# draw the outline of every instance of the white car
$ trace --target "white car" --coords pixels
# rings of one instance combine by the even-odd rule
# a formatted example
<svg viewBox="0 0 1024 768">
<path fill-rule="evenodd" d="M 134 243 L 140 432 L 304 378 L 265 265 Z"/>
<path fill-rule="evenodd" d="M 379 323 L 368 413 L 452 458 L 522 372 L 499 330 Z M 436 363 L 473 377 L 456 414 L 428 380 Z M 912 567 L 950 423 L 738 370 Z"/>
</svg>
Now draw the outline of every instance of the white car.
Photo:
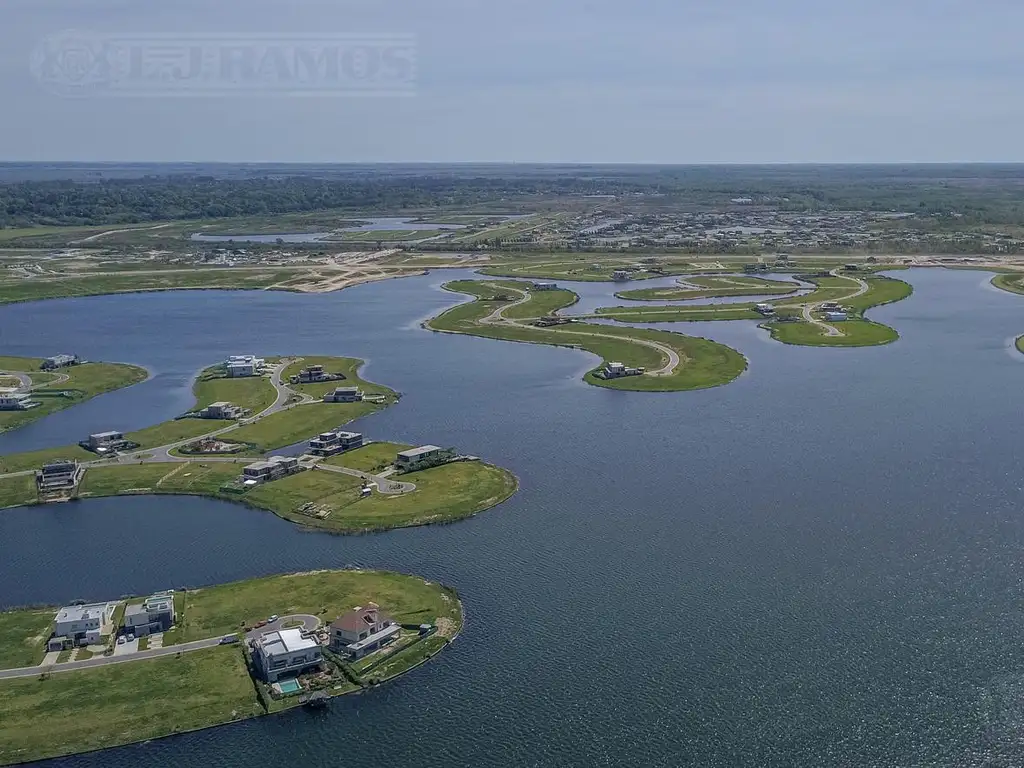
<svg viewBox="0 0 1024 768">
<path fill-rule="evenodd" d="M 124 644 L 126 641 L 125 635 L 124 637 L 123 635 L 118 637 L 116 643 L 119 645 Z"/>
<path fill-rule="evenodd" d="M 275 614 L 268 618 L 268 623 L 272 623 L 277 621 L 279 618 L 279 616 Z"/>
</svg>

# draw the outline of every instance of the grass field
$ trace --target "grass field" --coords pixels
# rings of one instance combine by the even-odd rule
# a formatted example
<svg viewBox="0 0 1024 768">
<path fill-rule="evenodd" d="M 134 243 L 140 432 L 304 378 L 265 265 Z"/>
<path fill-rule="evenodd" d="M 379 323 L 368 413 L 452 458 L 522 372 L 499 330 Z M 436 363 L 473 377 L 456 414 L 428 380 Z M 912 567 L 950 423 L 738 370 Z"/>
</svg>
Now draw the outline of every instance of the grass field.
<svg viewBox="0 0 1024 768">
<path fill-rule="evenodd" d="M 635 391 L 678 391 L 716 386 L 732 381 L 745 370 L 746 362 L 742 355 L 726 346 L 707 340 L 665 331 L 578 323 L 553 329 L 506 325 L 484 325 L 480 321 L 506 302 L 479 300 L 455 307 L 428 321 L 427 327 L 438 331 L 460 333 L 510 341 L 577 347 L 599 356 L 606 362 L 615 361 L 652 370 L 662 367 L 668 360 L 667 354 L 655 347 L 637 343 L 636 339 L 648 340 L 672 348 L 679 356 L 682 362 L 671 375 L 659 376 L 647 375 L 604 380 L 594 376 L 594 369 L 584 376 L 587 382 L 602 387 Z M 487 297 L 493 296 L 494 289 L 479 281 L 456 281 L 445 285 L 449 290 Z"/>
<path fill-rule="evenodd" d="M 797 345 L 841 347 L 874 346 L 887 344 L 896 341 L 899 337 L 898 332 L 887 326 L 867 320 L 855 318 L 831 324 L 845 334 L 841 336 L 826 336 L 819 326 L 807 322 L 769 323 L 765 324 L 773 339 L 784 343 Z"/>
<path fill-rule="evenodd" d="M 0 474 L 39 468 L 45 463 L 61 459 L 71 459 L 81 461 L 96 461 L 97 455 L 75 445 L 16 454 L 0 455 Z"/>
<path fill-rule="evenodd" d="M 231 425 L 235 422 L 223 420 L 195 419 L 190 418 L 165 422 L 130 433 L 126 433 L 125 437 L 139 444 L 142 449 L 156 447 L 197 437 Z M 92 454 L 93 459 L 97 458 Z"/>
<path fill-rule="evenodd" d="M 781 295 L 794 293 L 800 287 L 796 283 L 741 276 L 703 276 L 686 278 L 687 282 L 700 287 L 699 289 L 680 287 L 637 289 L 618 292 L 614 294 L 619 299 L 646 301 L 664 301 L 687 300 L 721 297 L 757 295 Z"/>
<path fill-rule="evenodd" d="M 37 407 L 24 411 L 0 411 L 0 432 L 18 428 L 53 413 L 86 401 L 98 395 L 132 385 L 146 379 L 148 375 L 146 370 L 137 366 L 117 363 L 85 363 L 63 369 L 59 373 L 68 375 L 68 379 L 60 383 L 31 390 L 31 399 L 41 404 Z M 51 373 L 39 371 L 39 358 L 22 358 L 2 357 L 0 361 L 0 369 L 17 371 L 32 374 L 34 383 L 55 379 Z"/>
<path fill-rule="evenodd" d="M 845 300 L 841 303 L 856 312 L 862 312 L 870 308 L 900 301 L 910 296 L 913 291 L 912 286 L 904 281 L 882 276 L 871 276 L 862 278 L 869 285 L 869 291 L 862 295 Z"/>
<path fill-rule="evenodd" d="M 1015 272 L 1013 273 L 1004 273 L 995 275 L 991 281 L 992 285 L 1003 290 L 1013 293 L 1024 295 L 1024 273 Z"/>
<path fill-rule="evenodd" d="M 251 626 L 270 615 L 311 614 L 328 623 L 347 610 L 375 602 L 398 622 L 412 624 L 437 623 L 439 619 L 461 624 L 461 606 L 456 596 L 448 589 L 415 576 L 383 571 L 335 570 L 275 576 L 189 590 L 185 597 L 184 621 L 180 622 L 181 630 L 175 641 L 184 642 L 237 632 L 242 626 Z"/>
<path fill-rule="evenodd" d="M 228 378 L 221 374 L 221 365 L 208 368 L 201 373 L 193 386 L 196 402 L 193 410 L 199 410 L 214 402 L 225 401 L 250 410 L 250 415 L 255 415 L 272 405 L 276 399 L 276 391 L 269 378 L 263 376 Z"/>
<path fill-rule="evenodd" d="M 322 365 L 328 373 L 342 373 L 346 379 L 327 382 L 306 384 L 288 384 L 292 389 L 319 399 L 325 394 L 340 386 L 355 386 L 368 394 L 385 394 L 390 400 L 398 398 L 396 393 L 390 388 L 365 379 L 360 374 L 360 369 L 364 364 L 362 360 L 354 358 L 323 356 L 305 356 L 290 365 L 282 372 L 282 380 L 287 383 L 292 375 L 297 375 L 301 369 L 314 365 Z"/>
<path fill-rule="evenodd" d="M 261 713 L 239 646 L 230 646 L 147 660 L 116 664 L 105 667 L 52 674 L 44 680 L 37 677 L 0 681 L 0 764 L 5 765 L 86 751 L 149 739 L 255 716 Z"/>
<path fill-rule="evenodd" d="M 0 478 L 0 509 L 28 504 L 36 500 L 37 496 L 34 475 L 24 475 L 22 476 Z"/>
<path fill-rule="evenodd" d="M 294 444 L 323 432 L 340 426 L 378 410 L 379 406 L 364 402 L 350 403 L 318 403 L 297 405 L 287 410 L 274 413 L 252 424 L 245 425 L 222 436 L 225 441 L 253 444 L 266 451 Z"/>
<path fill-rule="evenodd" d="M 245 268 L 225 270 L 195 268 L 178 270 L 164 270 L 154 273 L 85 275 L 66 279 L 28 279 L 0 282 L 0 304 L 56 298 L 76 297 L 128 292 L 180 289 L 258 289 L 268 287 L 308 272 L 308 270 L 270 268 L 256 269 Z"/>
<path fill-rule="evenodd" d="M 39 610 L 21 610 L 0 612 L 0 669 L 6 669 L 31 666 L 38 664 L 43 660 L 46 643 L 55 614 L 54 610 L 47 609 Z"/>
<path fill-rule="evenodd" d="M 357 449 L 325 459 L 325 463 L 336 465 L 367 472 L 379 472 L 391 465 L 399 451 L 405 450 L 413 446 L 388 442 L 374 442 Z"/>
</svg>

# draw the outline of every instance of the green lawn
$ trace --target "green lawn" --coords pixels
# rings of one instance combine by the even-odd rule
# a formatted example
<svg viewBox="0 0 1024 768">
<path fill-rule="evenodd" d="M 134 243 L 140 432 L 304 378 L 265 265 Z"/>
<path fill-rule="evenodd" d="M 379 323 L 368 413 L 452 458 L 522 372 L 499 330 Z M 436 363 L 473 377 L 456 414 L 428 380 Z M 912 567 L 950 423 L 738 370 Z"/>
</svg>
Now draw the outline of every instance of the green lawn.
<svg viewBox="0 0 1024 768">
<path fill-rule="evenodd" d="M 745 370 L 747 360 L 735 350 L 712 341 L 666 331 L 577 323 L 553 329 L 504 325 L 486 325 L 478 322 L 504 303 L 478 300 L 457 306 L 430 320 L 426 327 L 439 331 L 461 333 L 511 341 L 578 347 L 601 357 L 604 362 L 619 361 L 631 366 L 658 369 L 668 362 L 668 355 L 657 348 L 636 343 L 635 339 L 649 340 L 674 349 L 682 362 L 671 374 L 660 376 L 648 375 L 609 380 L 599 379 L 593 375 L 596 368 L 586 375 L 586 382 L 603 387 L 635 391 L 678 391 L 710 387 L 730 382 Z M 494 292 L 479 281 L 456 281 L 445 285 L 447 289 L 477 296 L 492 296 Z"/>
<path fill-rule="evenodd" d="M 554 290 L 529 290 L 529 301 L 522 304 L 510 307 L 502 314 L 509 319 L 518 319 L 539 318 L 555 314 L 557 311 L 573 305 L 578 301 L 578 296 L 572 291 L 560 289 Z M 518 288 L 522 290 L 525 286 L 521 283 Z M 519 293 L 514 294 L 518 299 Z"/>
<path fill-rule="evenodd" d="M 1006 291 L 1019 294 L 1024 294 L 1024 273 L 1015 272 L 1013 273 L 1004 273 L 995 275 L 991 281 L 992 285 Z"/>
<path fill-rule="evenodd" d="M 185 642 L 237 632 L 243 625 L 251 626 L 273 614 L 284 615 L 301 613 L 316 615 L 327 624 L 346 610 L 374 601 L 400 624 L 438 623 L 438 618 L 461 625 L 461 605 L 452 591 L 416 576 L 382 571 L 326 570 L 307 573 L 275 576 L 189 590 L 185 597 L 185 611 L 178 642 Z"/>
<path fill-rule="evenodd" d="M 703 276 L 685 278 L 689 282 L 702 288 L 696 289 L 678 287 L 639 289 L 616 292 L 615 296 L 621 299 L 647 301 L 662 301 L 685 300 L 721 297 L 755 295 L 780 295 L 794 293 L 799 287 L 797 283 L 738 276 L 712 277 Z"/>
<path fill-rule="evenodd" d="M 81 461 L 92 461 L 97 459 L 97 455 L 78 446 L 74 445 L 23 453 L 0 456 L 0 474 L 40 468 L 43 464 L 60 459 L 71 459 Z"/>
<path fill-rule="evenodd" d="M 145 369 L 131 365 L 115 363 L 85 363 L 63 369 L 59 373 L 69 375 L 68 380 L 51 386 L 40 387 L 31 391 L 32 400 L 39 402 L 39 406 L 26 411 L 0 411 L 0 432 L 18 428 L 54 412 L 65 409 L 101 394 L 135 384 L 146 379 L 148 374 Z M 17 358 L 5 357 L 0 359 L 0 369 L 20 371 L 40 376 L 39 366 L 40 360 L 36 358 Z M 55 377 L 45 373 L 51 380 Z"/>
<path fill-rule="evenodd" d="M 355 358 L 324 356 L 305 356 L 290 365 L 282 372 L 282 381 L 289 383 L 291 375 L 297 375 L 301 369 L 314 365 L 322 365 L 328 373 L 342 373 L 346 378 L 342 380 L 309 384 L 288 384 L 292 389 L 318 399 L 338 387 L 355 386 L 368 394 L 385 394 L 391 401 L 397 397 L 396 393 L 388 387 L 364 379 L 360 374 L 360 369 L 364 364 L 362 360 Z"/>
<path fill-rule="evenodd" d="M 886 344 L 896 341 L 899 337 L 898 332 L 887 326 L 867 320 L 859 319 L 851 319 L 843 322 L 831 323 L 838 329 L 843 332 L 843 336 L 834 337 L 826 336 L 819 326 L 805 322 L 791 322 L 785 323 L 773 322 L 765 324 L 774 339 L 784 343 L 797 345 L 842 347 L 873 346 Z"/>
<path fill-rule="evenodd" d="M 379 472 L 391 465 L 399 451 L 406 450 L 412 446 L 388 442 L 374 442 L 357 449 L 333 456 L 326 459 L 325 463 L 336 465 L 367 472 Z"/>
<path fill-rule="evenodd" d="M 34 476 L 30 475 L 0 478 L 0 509 L 28 504 L 36 500 L 37 496 Z"/>
<path fill-rule="evenodd" d="M 199 410 L 215 402 L 225 401 L 250 410 L 250 415 L 255 415 L 272 405 L 276 399 L 276 392 L 269 378 L 262 376 L 230 378 L 222 375 L 220 365 L 205 369 L 197 379 L 193 388 L 196 400 L 193 410 Z"/>
<path fill-rule="evenodd" d="M 863 295 L 843 301 L 843 305 L 848 307 L 857 312 L 862 312 L 869 308 L 903 300 L 912 294 L 913 290 L 911 285 L 901 280 L 880 276 L 872 276 L 863 278 L 869 286 L 869 291 Z"/>
<path fill-rule="evenodd" d="M 226 441 L 253 444 L 266 451 L 294 444 L 374 412 L 382 407 L 367 402 L 347 403 L 318 403 L 300 405 L 270 415 L 258 421 L 227 433 L 222 437 Z"/>
<path fill-rule="evenodd" d="M 161 446 L 197 437 L 234 424 L 234 421 L 189 418 L 169 421 L 131 433 L 126 433 L 125 437 L 139 444 L 142 449 Z"/>
<path fill-rule="evenodd" d="M 55 612 L 52 608 L 40 610 L 20 610 L 0 612 L 0 669 L 5 669 L 37 665 L 43 660 L 46 642 L 50 634 Z"/>
<path fill-rule="evenodd" d="M 0 681 L 0 764 L 5 765 L 81 752 L 160 737 L 253 716 L 261 713 L 239 646 L 226 646 L 150 660 L 128 662 L 92 669 L 54 673 L 44 680 L 37 677 Z"/>
</svg>

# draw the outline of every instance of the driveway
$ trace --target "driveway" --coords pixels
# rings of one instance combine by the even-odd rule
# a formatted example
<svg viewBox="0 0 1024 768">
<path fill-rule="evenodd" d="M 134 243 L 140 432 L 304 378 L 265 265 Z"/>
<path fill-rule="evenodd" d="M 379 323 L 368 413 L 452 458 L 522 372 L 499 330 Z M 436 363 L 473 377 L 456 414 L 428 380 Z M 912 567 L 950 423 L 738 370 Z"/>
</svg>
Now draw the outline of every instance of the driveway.
<svg viewBox="0 0 1024 768">
<path fill-rule="evenodd" d="M 315 616 L 306 614 L 296 614 L 279 617 L 275 622 L 269 623 L 263 626 L 252 630 L 246 636 L 246 640 L 254 640 L 269 632 L 277 631 L 288 628 L 298 628 L 307 633 L 314 631 L 319 627 L 321 622 L 319 618 Z M 295 622 L 301 622 L 301 627 L 283 626 L 286 624 L 291 624 Z"/>
</svg>

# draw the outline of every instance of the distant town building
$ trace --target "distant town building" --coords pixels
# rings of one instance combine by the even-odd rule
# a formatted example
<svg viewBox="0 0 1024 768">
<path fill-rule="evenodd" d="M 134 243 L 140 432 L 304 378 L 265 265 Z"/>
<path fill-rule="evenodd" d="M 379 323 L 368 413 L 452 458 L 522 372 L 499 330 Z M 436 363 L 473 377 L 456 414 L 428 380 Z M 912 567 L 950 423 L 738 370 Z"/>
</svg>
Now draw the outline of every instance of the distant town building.
<svg viewBox="0 0 1024 768">
<path fill-rule="evenodd" d="M 77 355 L 61 354 L 45 358 L 40 366 L 44 370 L 53 370 L 78 364 L 80 361 Z"/>
<path fill-rule="evenodd" d="M 253 661 L 262 678 L 271 684 L 285 676 L 296 676 L 303 673 L 322 668 L 323 660 L 322 650 L 315 641 L 307 637 L 298 629 L 284 629 L 266 633 L 252 643 Z"/>
<path fill-rule="evenodd" d="M 612 279 L 616 281 L 622 282 L 631 280 L 631 273 L 627 270 L 623 269 L 613 270 Z"/>
<path fill-rule="evenodd" d="M 225 369 L 229 377 L 247 377 L 259 375 L 263 372 L 266 364 L 264 359 L 256 357 L 252 355 L 238 355 L 234 356 L 230 356 L 225 363 Z"/>
<path fill-rule="evenodd" d="M 439 465 L 452 460 L 455 456 L 454 451 L 433 445 L 426 445 L 399 452 L 394 463 L 395 467 L 404 471 L 413 471 Z"/>
<path fill-rule="evenodd" d="M 376 604 L 371 603 L 368 607 L 355 609 L 339 616 L 331 625 L 330 648 L 337 653 L 346 655 L 351 659 L 358 659 L 390 643 L 399 636 L 402 627 L 391 618 L 383 613 Z"/>
<path fill-rule="evenodd" d="M 42 404 L 31 400 L 31 395 L 27 393 L 17 392 L 0 393 L 0 411 L 11 411 L 28 410 L 32 408 L 37 407 Z"/>
<path fill-rule="evenodd" d="M 302 470 L 297 457 L 273 456 L 266 460 L 253 463 L 243 468 L 243 473 L 240 479 L 244 484 L 254 485 L 272 481 L 298 472 Z"/>
<path fill-rule="evenodd" d="M 230 420 L 241 418 L 245 415 L 246 409 L 233 405 L 229 402 L 215 402 L 198 412 L 199 418 Z"/>
<path fill-rule="evenodd" d="M 357 387 L 339 387 L 323 396 L 323 402 L 328 403 L 349 403 L 361 401 L 363 398 L 363 393 Z"/>
<path fill-rule="evenodd" d="M 328 456 L 361 447 L 364 443 L 363 434 L 345 431 L 339 428 L 328 432 L 322 433 L 316 438 L 309 441 L 310 453 L 321 456 Z"/>
<path fill-rule="evenodd" d="M 73 645 L 97 644 L 101 642 L 101 638 L 112 631 L 112 615 L 115 607 L 114 603 L 98 603 L 96 604 L 67 606 L 60 609 L 55 616 L 54 635 L 59 638 L 67 638 Z"/>
<path fill-rule="evenodd" d="M 58 460 L 46 464 L 36 472 L 36 483 L 38 492 L 46 492 L 73 489 L 78 485 L 85 470 L 74 460 Z"/>
<path fill-rule="evenodd" d="M 124 615 L 124 627 L 125 631 L 139 637 L 154 633 L 167 631 L 174 625 L 176 617 L 174 606 L 173 593 L 162 593 L 151 596 L 142 602 L 128 605 Z"/>
</svg>

